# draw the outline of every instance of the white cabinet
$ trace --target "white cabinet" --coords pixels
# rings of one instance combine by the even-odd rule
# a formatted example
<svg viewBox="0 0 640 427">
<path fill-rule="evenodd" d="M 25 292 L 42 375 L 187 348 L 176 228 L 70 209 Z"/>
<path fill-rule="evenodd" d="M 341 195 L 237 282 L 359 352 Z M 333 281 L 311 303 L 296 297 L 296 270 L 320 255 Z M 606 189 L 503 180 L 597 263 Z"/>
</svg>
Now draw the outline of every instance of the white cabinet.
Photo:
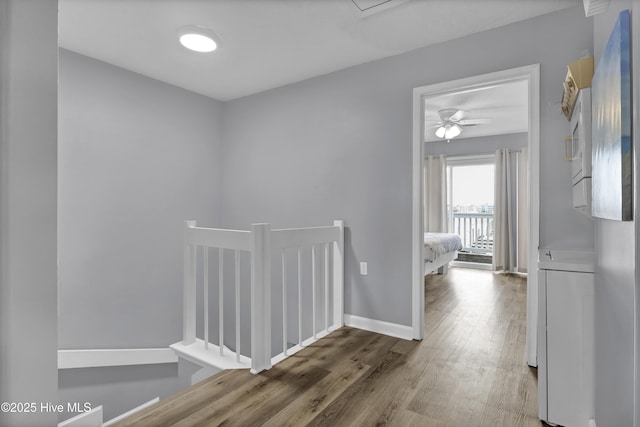
<svg viewBox="0 0 640 427">
<path fill-rule="evenodd" d="M 575 258 L 568 261 L 559 257 L 555 262 L 550 259 L 546 262 L 539 262 L 539 299 L 540 317 L 538 381 L 540 418 L 549 423 L 568 427 L 581 426 L 588 426 L 589 421 L 594 415 L 594 326 L 593 313 L 594 277 L 592 263 L 579 264 Z M 550 253 L 560 253 L 557 251 L 546 251 Z"/>
</svg>

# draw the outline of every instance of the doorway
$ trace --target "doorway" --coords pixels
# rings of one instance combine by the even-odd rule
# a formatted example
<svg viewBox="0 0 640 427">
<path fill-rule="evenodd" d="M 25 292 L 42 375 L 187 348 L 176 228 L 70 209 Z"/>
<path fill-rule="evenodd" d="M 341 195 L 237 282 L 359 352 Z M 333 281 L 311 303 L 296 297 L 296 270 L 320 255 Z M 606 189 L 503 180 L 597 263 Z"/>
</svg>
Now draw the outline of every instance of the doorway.
<svg viewBox="0 0 640 427">
<path fill-rule="evenodd" d="M 534 266 L 537 262 L 537 251 L 539 240 L 539 157 L 540 152 L 539 131 L 539 63 L 533 65 L 511 69 L 488 74 L 415 88 L 413 92 L 413 156 L 412 249 L 412 322 L 413 338 L 421 340 L 424 336 L 424 324 L 423 227 L 423 170 L 425 123 L 425 98 L 439 94 L 461 91 L 475 90 L 484 87 L 516 81 L 526 81 L 528 90 L 528 142 L 529 153 L 528 165 L 530 176 L 529 182 L 528 249 L 528 256 L 529 265 Z M 527 280 L 527 363 L 531 366 L 537 366 L 537 276 L 529 273 Z"/>
</svg>

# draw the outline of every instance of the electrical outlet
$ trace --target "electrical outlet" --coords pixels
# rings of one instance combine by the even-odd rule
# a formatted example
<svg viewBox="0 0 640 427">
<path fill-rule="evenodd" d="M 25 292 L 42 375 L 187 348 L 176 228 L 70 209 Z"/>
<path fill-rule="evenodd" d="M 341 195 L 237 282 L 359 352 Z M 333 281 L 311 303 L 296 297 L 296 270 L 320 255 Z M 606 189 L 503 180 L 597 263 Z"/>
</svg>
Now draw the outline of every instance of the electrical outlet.
<svg viewBox="0 0 640 427">
<path fill-rule="evenodd" d="M 368 267 L 367 262 L 360 262 L 360 274 L 365 276 L 368 275 Z"/>
</svg>

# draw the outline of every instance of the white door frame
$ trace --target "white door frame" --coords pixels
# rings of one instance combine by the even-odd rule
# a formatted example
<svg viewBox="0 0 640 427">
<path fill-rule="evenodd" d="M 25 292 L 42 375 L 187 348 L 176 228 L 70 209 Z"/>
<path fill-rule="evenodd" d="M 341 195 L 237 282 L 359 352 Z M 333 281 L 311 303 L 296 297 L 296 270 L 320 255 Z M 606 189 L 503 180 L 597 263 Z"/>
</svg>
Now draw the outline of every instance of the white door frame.
<svg viewBox="0 0 640 427">
<path fill-rule="evenodd" d="M 424 338 L 424 301 L 423 212 L 423 204 L 424 120 L 423 101 L 425 97 L 482 87 L 517 80 L 528 80 L 529 126 L 528 138 L 529 156 L 529 233 L 527 295 L 527 334 L 526 357 L 528 365 L 537 366 L 537 331 L 538 283 L 536 270 L 539 241 L 539 218 L 540 196 L 539 180 L 540 170 L 540 80 L 539 63 L 527 66 L 435 84 L 420 87 L 413 89 L 413 144 L 412 243 L 412 322 L 413 338 L 420 340 Z"/>
</svg>

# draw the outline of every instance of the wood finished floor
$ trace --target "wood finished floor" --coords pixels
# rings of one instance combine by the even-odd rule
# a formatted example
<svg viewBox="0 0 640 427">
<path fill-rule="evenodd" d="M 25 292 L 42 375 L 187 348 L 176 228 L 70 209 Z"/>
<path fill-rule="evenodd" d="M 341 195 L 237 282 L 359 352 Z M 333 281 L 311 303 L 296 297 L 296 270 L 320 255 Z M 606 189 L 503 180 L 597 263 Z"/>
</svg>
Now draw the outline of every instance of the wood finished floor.
<svg viewBox="0 0 640 427">
<path fill-rule="evenodd" d="M 403 340 L 345 327 L 303 350 L 268 371 L 254 376 L 246 371 L 227 371 L 210 378 L 121 422 L 116 426 L 185 426 L 427 426 L 432 427 L 541 426 L 537 418 L 537 373 L 524 362 L 526 281 L 523 277 L 453 267 L 446 276 L 429 275 L 425 281 L 425 339 L 420 342 Z"/>
</svg>

